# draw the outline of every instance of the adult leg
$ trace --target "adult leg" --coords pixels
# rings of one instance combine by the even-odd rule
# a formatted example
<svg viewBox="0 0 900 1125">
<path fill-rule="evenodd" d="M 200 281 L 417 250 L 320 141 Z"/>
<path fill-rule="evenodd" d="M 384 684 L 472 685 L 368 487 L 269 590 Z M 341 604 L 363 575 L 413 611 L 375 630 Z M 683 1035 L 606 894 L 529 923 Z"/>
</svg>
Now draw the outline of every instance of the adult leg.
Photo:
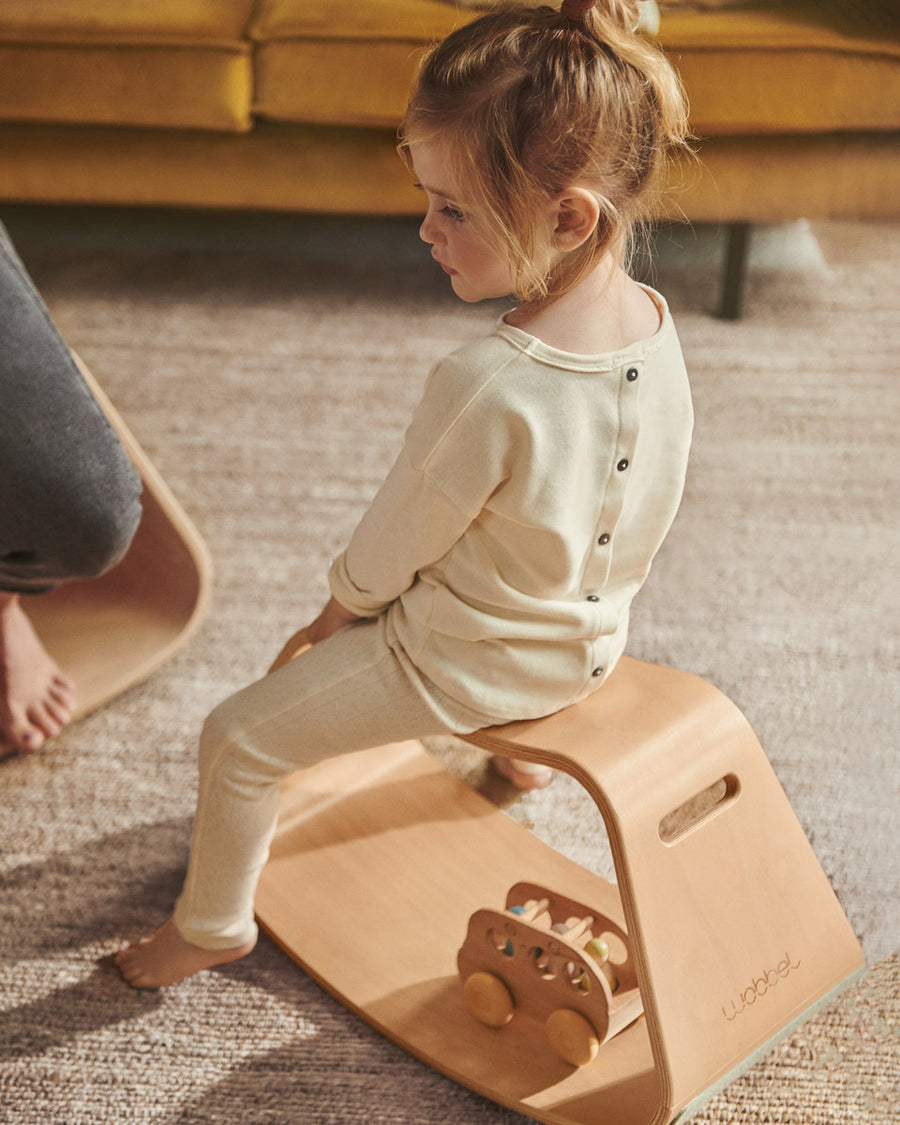
<svg viewBox="0 0 900 1125">
<path fill-rule="evenodd" d="M 266 678 L 230 698 L 208 717 L 201 736 L 199 795 L 187 878 L 173 917 L 148 941 L 121 952 L 118 961 L 127 980 L 137 987 L 159 987 L 250 951 L 256 939 L 252 900 L 275 827 L 279 805 L 279 782 L 290 773 L 339 754 L 412 738 L 478 729 L 491 719 L 465 713 L 419 677 L 401 652 L 391 645 L 388 621 L 383 617 L 342 630 Z"/>
<path fill-rule="evenodd" d="M 106 418 L 87 387 L 6 234 L 0 224 L 0 527 L 0 750 L 35 751 L 69 719 L 73 702 L 73 687 L 44 650 L 26 618 L 27 597 L 43 593 L 70 579 L 95 577 L 122 558 L 140 519 L 140 480 Z"/>
</svg>

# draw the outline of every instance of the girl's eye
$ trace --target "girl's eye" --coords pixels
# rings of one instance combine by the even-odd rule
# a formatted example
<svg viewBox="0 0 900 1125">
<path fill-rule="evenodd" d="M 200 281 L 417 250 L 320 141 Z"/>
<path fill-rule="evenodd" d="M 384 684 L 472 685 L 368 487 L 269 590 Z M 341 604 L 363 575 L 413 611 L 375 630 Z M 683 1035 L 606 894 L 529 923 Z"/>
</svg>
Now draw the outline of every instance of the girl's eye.
<svg viewBox="0 0 900 1125">
<path fill-rule="evenodd" d="M 461 223 L 464 219 L 463 213 L 448 204 L 441 208 L 441 213 L 452 219 L 453 221 Z"/>
</svg>

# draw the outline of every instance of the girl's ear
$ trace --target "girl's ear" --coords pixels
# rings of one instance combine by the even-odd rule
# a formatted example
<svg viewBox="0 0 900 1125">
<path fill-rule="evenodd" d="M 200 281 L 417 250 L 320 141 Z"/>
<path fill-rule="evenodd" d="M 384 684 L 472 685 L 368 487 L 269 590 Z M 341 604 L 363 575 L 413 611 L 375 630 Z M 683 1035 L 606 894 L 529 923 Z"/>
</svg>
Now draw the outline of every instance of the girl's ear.
<svg viewBox="0 0 900 1125">
<path fill-rule="evenodd" d="M 578 248 L 592 235 L 600 219 L 600 205 L 593 193 L 583 188 L 573 186 L 554 196 L 555 216 L 554 245 L 560 251 L 569 252 Z"/>
</svg>

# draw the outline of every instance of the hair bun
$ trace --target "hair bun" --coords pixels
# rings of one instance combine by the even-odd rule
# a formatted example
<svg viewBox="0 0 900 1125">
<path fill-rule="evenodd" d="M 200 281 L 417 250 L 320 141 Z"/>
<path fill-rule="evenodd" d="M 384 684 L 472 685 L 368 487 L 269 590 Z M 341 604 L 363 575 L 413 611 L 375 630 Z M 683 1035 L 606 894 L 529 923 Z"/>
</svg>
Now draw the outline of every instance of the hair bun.
<svg viewBox="0 0 900 1125">
<path fill-rule="evenodd" d="M 562 0 L 560 11 L 561 15 L 571 20 L 578 22 L 582 22 L 588 11 L 595 7 L 596 0 Z"/>
</svg>

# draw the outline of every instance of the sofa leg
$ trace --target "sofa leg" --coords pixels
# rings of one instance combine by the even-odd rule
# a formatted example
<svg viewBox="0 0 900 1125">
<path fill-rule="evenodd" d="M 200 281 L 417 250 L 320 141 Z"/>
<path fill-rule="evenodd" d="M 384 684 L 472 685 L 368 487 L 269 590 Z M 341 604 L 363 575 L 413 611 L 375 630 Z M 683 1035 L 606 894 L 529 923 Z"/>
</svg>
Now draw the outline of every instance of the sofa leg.
<svg viewBox="0 0 900 1125">
<path fill-rule="evenodd" d="M 722 319 L 740 319 L 742 308 L 743 289 L 750 236 L 750 223 L 743 221 L 730 223 L 727 232 L 727 243 L 719 315 Z"/>
</svg>

